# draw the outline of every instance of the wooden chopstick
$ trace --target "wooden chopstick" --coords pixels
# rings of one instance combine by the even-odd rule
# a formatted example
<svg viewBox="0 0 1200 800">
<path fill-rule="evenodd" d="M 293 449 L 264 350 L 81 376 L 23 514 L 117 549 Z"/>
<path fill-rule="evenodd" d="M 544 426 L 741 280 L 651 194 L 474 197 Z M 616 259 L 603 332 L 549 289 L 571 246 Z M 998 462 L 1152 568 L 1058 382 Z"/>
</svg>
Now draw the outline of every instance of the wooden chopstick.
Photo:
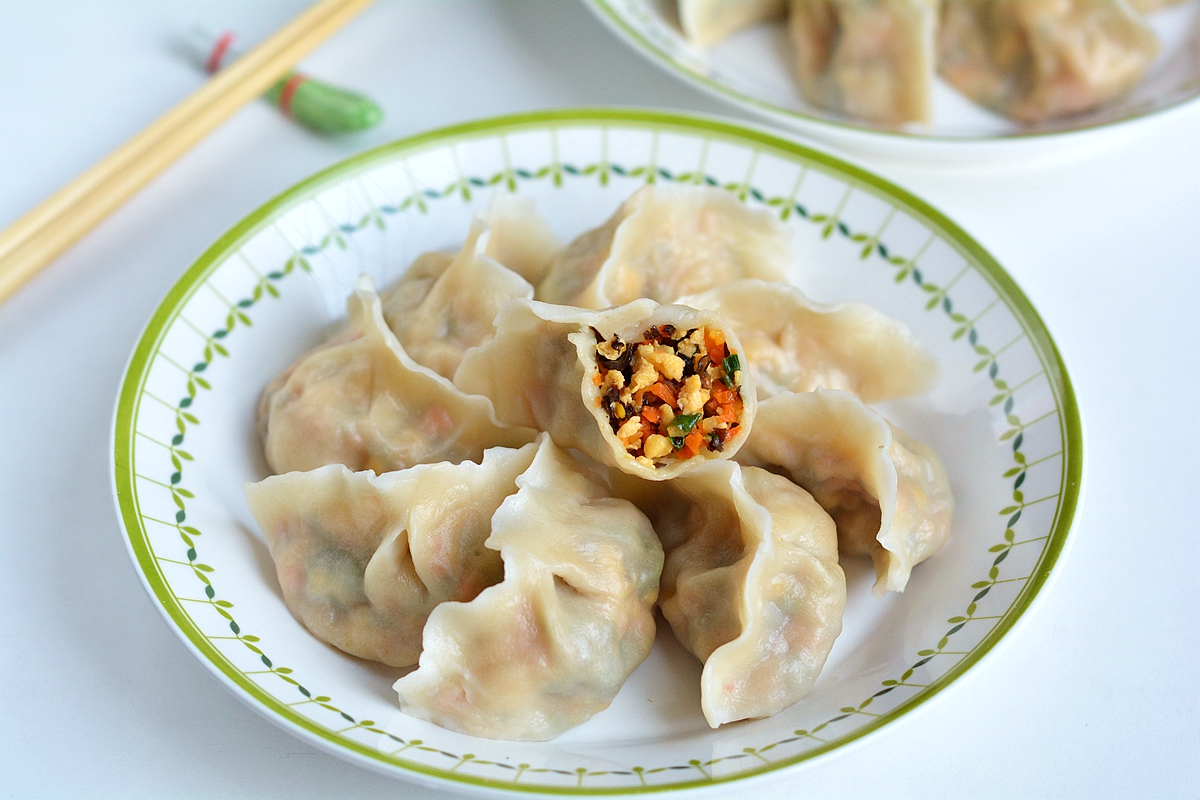
<svg viewBox="0 0 1200 800">
<path fill-rule="evenodd" d="M 306 55 L 374 0 L 320 0 L 263 42 L 210 79 L 200 89 L 0 233 L 0 302 L 8 298 L 24 283 L 246 103 L 258 97 Z"/>
</svg>

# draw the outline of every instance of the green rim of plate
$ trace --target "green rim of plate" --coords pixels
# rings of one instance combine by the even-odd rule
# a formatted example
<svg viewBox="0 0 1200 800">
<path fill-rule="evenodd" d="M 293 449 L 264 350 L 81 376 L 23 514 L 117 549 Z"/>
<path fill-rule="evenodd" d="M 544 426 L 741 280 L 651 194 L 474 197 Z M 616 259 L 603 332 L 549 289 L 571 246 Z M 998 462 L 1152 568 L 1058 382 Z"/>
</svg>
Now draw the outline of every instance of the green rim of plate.
<svg viewBox="0 0 1200 800">
<path fill-rule="evenodd" d="M 123 377 L 114 416 L 112 476 L 115 500 L 129 551 L 144 585 L 181 640 L 245 703 L 271 721 L 301 735 L 333 753 L 393 774 L 398 770 L 466 785 L 521 792 L 590 795 L 653 792 L 708 786 L 745 779 L 786 768 L 845 747 L 928 701 L 986 655 L 1026 612 L 1051 575 L 1066 544 L 1079 502 L 1083 467 L 1082 428 L 1074 393 L 1060 354 L 1035 309 L 1002 267 L 964 231 L 929 205 L 900 188 L 864 170 L 813 149 L 766 133 L 720 120 L 657 111 L 601 108 L 553 110 L 497 117 L 438 129 L 375 148 L 325 169 L 267 202 L 222 236 L 184 272 L 154 312 L 137 343 Z M 616 787 L 564 787 L 527 785 L 463 774 L 411 762 L 400 763 L 367 746 L 334 735 L 275 699 L 227 663 L 190 619 L 168 587 L 150 550 L 134 490 L 133 453 L 134 425 L 153 354 L 185 302 L 224 257 L 257 232 L 275 214 L 312 196 L 326 186 L 373 163 L 434 144 L 442 145 L 484 134 L 499 134 L 546 127 L 593 126 L 611 124 L 652 130 L 698 133 L 821 165 L 851 183 L 881 194 L 938 232 L 987 279 L 1013 312 L 1037 353 L 1057 402 L 1064 461 L 1059 503 L 1046 548 L 1020 594 L 997 624 L 970 653 L 920 693 L 863 726 L 835 740 L 786 759 L 730 775 L 689 780 L 663 785 Z"/>
<path fill-rule="evenodd" d="M 749 108 L 775 122 L 790 120 L 801 121 L 866 136 L 948 144 L 994 143 L 1012 141 L 1049 139 L 1126 125 L 1142 119 L 1173 111 L 1200 98 L 1200 92 L 1182 97 L 1168 104 L 1117 119 L 1057 130 L 1016 132 L 1002 135 L 958 137 L 865 127 L 807 114 L 753 97 L 687 68 L 627 23 L 609 0 L 582 0 L 594 14 L 620 35 L 631 48 L 649 58 L 660 67 L 728 102 Z"/>
</svg>

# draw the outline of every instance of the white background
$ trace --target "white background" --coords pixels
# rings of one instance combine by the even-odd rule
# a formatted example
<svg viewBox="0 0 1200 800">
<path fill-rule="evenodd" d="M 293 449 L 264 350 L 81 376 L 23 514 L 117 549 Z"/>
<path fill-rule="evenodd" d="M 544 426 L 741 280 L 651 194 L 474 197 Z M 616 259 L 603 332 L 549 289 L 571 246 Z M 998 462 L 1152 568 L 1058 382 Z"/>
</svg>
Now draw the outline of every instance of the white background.
<svg viewBox="0 0 1200 800">
<path fill-rule="evenodd" d="M 325 140 L 296 127 L 263 102 L 243 110 L 0 309 L 0 797 L 446 797 L 345 763 L 283 733 L 226 692 L 181 645 L 148 601 L 128 561 L 110 495 L 108 438 L 114 399 L 126 359 L 151 311 L 187 265 L 224 231 L 266 200 L 311 173 L 371 146 L 433 127 L 489 115 L 550 107 L 622 104 L 737 115 L 640 59 L 579 5 L 569 0 L 411 3 L 382 0 L 304 63 L 312 73 L 370 94 L 387 110 L 382 126 L 351 139 Z M 1056 158 L 947 167 L 874 159 L 863 163 L 946 212 L 997 257 L 1037 306 L 1066 359 L 1084 415 L 1089 486 L 1060 577 L 1028 620 L 997 651 L 936 700 L 847 750 L 727 797 L 1200 797 L 1200 600 L 1200 421 L 1200 103 L 1078 147 L 1067 141 Z M 202 75 L 177 52 L 177 41 L 191 26 L 234 27 L 251 43 L 281 26 L 304 6 L 303 2 L 85 2 L 4 0 L 0 20 L 0 228 L 145 126 L 202 83 Z"/>
</svg>

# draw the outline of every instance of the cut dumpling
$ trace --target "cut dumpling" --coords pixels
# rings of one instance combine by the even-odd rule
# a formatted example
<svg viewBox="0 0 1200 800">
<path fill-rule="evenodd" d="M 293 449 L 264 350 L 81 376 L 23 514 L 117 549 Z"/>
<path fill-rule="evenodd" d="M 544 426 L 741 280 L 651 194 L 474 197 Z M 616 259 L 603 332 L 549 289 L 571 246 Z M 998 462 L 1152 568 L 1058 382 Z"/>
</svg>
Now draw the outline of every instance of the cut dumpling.
<svg viewBox="0 0 1200 800">
<path fill-rule="evenodd" d="M 497 335 L 489 344 L 467 352 L 454 379 L 462 390 L 492 398 L 499 419 L 511 425 L 535 427 L 548 432 L 560 447 L 580 449 L 597 461 L 649 480 L 665 480 L 710 459 L 730 457 L 742 444 L 753 419 L 756 400 L 753 383 L 741 366 L 742 346 L 729 326 L 716 313 L 642 299 L 614 309 L 596 311 L 524 300 L 510 301 L 496 318 Z"/>
<path fill-rule="evenodd" d="M 1142 77 L 1161 48 L 1156 35 L 1123 0 L 945 0 L 940 33 L 940 73 L 954 86 L 979 103 L 1016 120 L 1029 124 L 1090 110 L 1130 90 Z"/>
<path fill-rule="evenodd" d="M 790 259 L 787 232 L 769 213 L 748 209 L 728 192 L 717 188 L 648 185 L 631 195 L 604 225 L 580 235 L 555 257 L 548 275 L 538 287 L 537 299 L 599 310 L 645 297 L 664 303 L 745 277 L 784 281 Z"/>
<path fill-rule="evenodd" d="M 690 42 L 702 47 L 712 46 L 738 31 L 761 22 L 783 17 L 785 10 L 785 0 L 678 0 L 678 10 L 681 26 L 685 35 Z"/>
<path fill-rule="evenodd" d="M 930 121 L 932 112 L 931 98 L 936 59 L 935 38 L 938 20 L 938 0 L 791 0 L 789 26 L 796 54 L 796 73 L 802 93 L 808 103 L 855 118 L 885 125 Z"/>
<path fill-rule="evenodd" d="M 805 392 L 819 387 L 849 391 L 868 403 L 924 393 L 930 389 L 938 373 L 935 357 L 918 343 L 908 327 L 864 304 L 851 302 L 835 305 L 814 304 L 800 290 L 790 285 L 745 279 L 700 294 L 681 298 L 680 304 L 718 312 L 738 333 L 760 400 L 786 391 Z"/>
<path fill-rule="evenodd" d="M 417 362 L 448 378 L 452 377 L 465 350 L 486 343 L 494 334 L 493 318 L 506 301 L 519 297 L 532 298 L 533 286 L 518 274 L 484 253 L 493 233 L 481 219 L 472 224 L 464 245 L 458 254 L 428 253 L 417 259 L 408 273 L 381 297 L 384 319 L 408 354 Z"/>
<path fill-rule="evenodd" d="M 913 567 L 938 552 L 949 536 L 954 502 L 944 468 L 936 453 L 891 425 L 850 393 L 820 389 L 810 393 L 777 395 L 760 404 L 754 428 L 736 459 L 741 463 L 781 471 L 811 494 L 836 522 L 839 552 L 844 556 L 871 555 L 876 570 L 875 595 L 904 590 Z"/>
<path fill-rule="evenodd" d="M 480 216 L 491 232 L 483 253 L 516 273 L 535 286 L 545 277 L 553 257 L 562 247 L 544 218 L 536 212 L 535 201 L 531 198 L 501 192 L 494 195 L 487 210 Z"/>
<path fill-rule="evenodd" d="M 711 727 L 732 721 L 774 715 L 810 692 L 841 629 L 847 586 L 839 564 L 835 523 L 807 492 L 780 475 L 730 462 L 713 462 L 669 484 L 667 498 L 659 498 L 651 515 L 666 551 L 659 605 L 680 642 L 704 663 L 701 688 L 702 709 Z"/>
<path fill-rule="evenodd" d="M 535 431 L 499 424 L 488 398 L 466 395 L 447 380 L 412 361 L 383 321 L 380 303 L 367 276 L 362 277 L 348 302 L 350 321 L 346 330 L 325 344 L 304 355 L 266 386 L 259 405 L 259 428 L 268 465 L 274 473 L 309 470 L 330 464 L 342 464 L 354 471 L 370 469 L 378 473 L 436 461 L 480 460 L 486 448 L 497 446 L 518 447 L 534 439 Z"/>
<path fill-rule="evenodd" d="M 505 579 L 468 603 L 445 603 L 434 609 L 425 628 L 419 668 L 394 684 L 404 712 L 469 735 L 516 740 L 545 741 L 583 722 L 609 705 L 628 676 L 649 654 L 655 634 L 653 611 L 662 565 L 662 550 L 647 518 L 630 503 L 610 497 L 597 478 L 543 435 L 533 464 L 517 480 L 518 491 L 502 504 L 492 519 L 492 534 L 485 545 L 501 554 Z"/>
<path fill-rule="evenodd" d="M 482 463 L 422 465 L 376 477 L 372 472 L 352 472 L 340 465 L 270 477 L 245 487 L 248 505 L 258 522 L 271 553 L 287 608 L 318 638 L 352 655 L 401 667 L 415 664 L 420 653 L 421 633 L 430 612 L 443 601 L 468 601 L 504 577 L 500 555 L 484 547 L 495 511 L 507 497 L 517 491 L 516 479 L 532 463 L 537 447 L 531 443 L 520 449 L 497 448 L 486 451 Z"/>
</svg>

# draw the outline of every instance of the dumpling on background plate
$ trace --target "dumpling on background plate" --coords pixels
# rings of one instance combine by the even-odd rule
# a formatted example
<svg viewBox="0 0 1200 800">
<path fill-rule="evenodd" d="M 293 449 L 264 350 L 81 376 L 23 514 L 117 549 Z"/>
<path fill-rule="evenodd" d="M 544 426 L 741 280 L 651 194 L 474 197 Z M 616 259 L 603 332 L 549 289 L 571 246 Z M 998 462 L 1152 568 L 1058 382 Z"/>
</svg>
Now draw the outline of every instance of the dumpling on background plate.
<svg viewBox="0 0 1200 800">
<path fill-rule="evenodd" d="M 354 471 L 373 470 L 378 473 L 436 461 L 478 461 L 489 446 L 518 447 L 533 440 L 536 431 L 500 424 L 488 399 L 463 393 L 444 378 L 413 361 L 384 322 L 381 305 L 369 277 L 363 275 L 348 302 L 349 324 L 344 332 L 302 356 L 268 384 L 261 397 L 257 418 L 267 463 L 273 472 L 305 471 L 330 464 L 342 464 Z"/>
<path fill-rule="evenodd" d="M 787 0 L 678 0 L 678 10 L 681 27 L 685 35 L 690 42 L 701 47 L 708 47 L 716 44 L 736 32 L 761 22 L 783 17 Z"/>
<path fill-rule="evenodd" d="M 938 456 L 929 448 L 893 426 L 850 393 L 820 389 L 813 392 L 780 394 L 759 404 L 755 425 L 737 458 L 740 463 L 780 471 L 808 491 L 836 522 L 839 553 L 844 556 L 871 556 L 877 573 L 873 592 L 878 598 L 891 591 L 904 591 L 913 567 L 935 554 L 949 538 L 954 502 L 945 470 Z"/>
<path fill-rule="evenodd" d="M 932 116 L 932 90 L 936 61 L 936 32 L 938 20 L 938 0 L 790 0 L 789 28 L 795 51 L 796 76 L 805 100 L 818 107 L 882 125 L 897 126 L 906 123 L 928 123 Z"/>
<path fill-rule="evenodd" d="M 1020 122 L 1034 123 L 1088 111 L 1131 90 L 1141 80 L 1161 48 L 1156 35 L 1124 0 L 944 0 L 939 46 L 941 75 L 959 90 L 986 107 Z"/>
<path fill-rule="evenodd" d="M 535 297 L 540 301 L 598 309 L 629 303 L 642 297 L 662 303 L 671 303 L 684 295 L 698 293 L 734 280 L 749 278 L 783 281 L 790 261 L 788 231 L 769 213 L 748 208 L 726 190 L 704 186 L 661 186 L 653 183 L 632 194 L 603 226 L 581 234 L 556 256 Z"/>
<path fill-rule="evenodd" d="M 452 730 L 488 738 L 541 741 L 553 738 L 607 708 L 629 675 L 649 655 L 655 636 L 654 608 L 663 561 L 662 549 L 647 518 L 630 503 L 610 497 L 601 480 L 542 434 L 531 466 L 515 480 L 519 490 L 505 500 L 492 518 L 491 535 L 484 544 L 503 558 L 504 579 L 469 602 L 442 603 L 433 611 L 424 630 L 419 668 L 394 683 L 403 711 Z"/>
<path fill-rule="evenodd" d="M 247 502 L 267 542 L 288 610 L 318 638 L 352 655 L 400 667 L 416 664 L 420 651 L 421 633 L 430 612 L 443 601 L 468 601 L 503 577 L 500 555 L 484 547 L 495 511 L 506 498 L 517 491 L 516 478 L 531 465 L 538 447 L 531 443 L 520 449 L 494 448 L 485 452 L 481 463 L 421 465 L 376 477 L 372 472 L 352 472 L 340 465 L 279 475 L 245 486 Z"/>
<path fill-rule="evenodd" d="M 701 681 L 701 705 L 711 727 L 738 720 L 771 716 L 798 701 L 810 692 L 841 629 L 846 596 L 845 577 L 839 565 L 835 523 L 808 493 L 782 476 L 725 461 L 711 463 L 663 486 L 647 509 L 666 550 L 660 605 L 678 640 L 704 663 Z"/>
<path fill-rule="evenodd" d="M 642 299 L 604 312 L 518 299 L 505 305 L 496 319 L 497 335 L 486 345 L 466 352 L 454 381 L 463 391 L 491 398 L 501 422 L 547 431 L 560 447 L 580 449 L 594 460 L 645 480 L 666 480 L 693 468 L 705 460 L 731 457 L 743 443 L 754 418 L 756 399 L 752 378 L 743 368 L 742 347 L 732 328 L 716 313 Z"/>
<path fill-rule="evenodd" d="M 804 392 L 819 388 L 846 390 L 868 403 L 921 394 L 931 389 L 939 370 L 935 358 L 917 341 L 907 326 L 862 303 L 821 304 L 811 301 L 793 285 L 745 279 L 680 299 L 679 304 L 716 311 L 738 332 L 760 401 L 785 391 Z"/>
</svg>

